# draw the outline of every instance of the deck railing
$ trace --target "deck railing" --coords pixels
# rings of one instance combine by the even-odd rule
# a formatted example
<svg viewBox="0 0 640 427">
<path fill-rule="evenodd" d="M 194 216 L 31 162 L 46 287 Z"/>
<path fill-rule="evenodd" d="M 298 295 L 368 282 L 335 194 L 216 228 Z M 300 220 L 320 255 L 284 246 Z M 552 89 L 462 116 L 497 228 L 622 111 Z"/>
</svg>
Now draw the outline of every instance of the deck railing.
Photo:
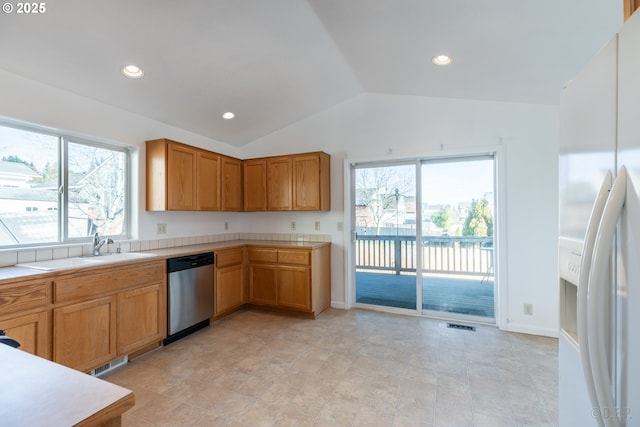
<svg viewBox="0 0 640 427">
<path fill-rule="evenodd" d="M 422 272 L 470 275 L 484 275 L 492 273 L 493 263 L 493 237 L 424 236 L 421 241 L 422 247 Z M 416 236 L 374 235 L 358 235 L 356 241 L 356 268 L 362 270 L 383 270 L 399 274 L 403 272 L 416 272 L 417 263 Z"/>
</svg>

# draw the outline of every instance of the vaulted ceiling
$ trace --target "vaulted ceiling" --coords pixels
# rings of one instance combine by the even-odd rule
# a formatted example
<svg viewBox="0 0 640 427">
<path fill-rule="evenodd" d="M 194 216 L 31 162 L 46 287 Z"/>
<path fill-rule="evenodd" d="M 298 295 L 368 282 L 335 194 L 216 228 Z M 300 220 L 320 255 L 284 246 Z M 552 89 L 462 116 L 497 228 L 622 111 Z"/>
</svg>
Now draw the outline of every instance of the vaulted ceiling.
<svg viewBox="0 0 640 427">
<path fill-rule="evenodd" d="M 227 143 L 239 146 L 365 92 L 530 103 L 557 104 L 562 84 L 573 76 L 617 30 L 622 22 L 622 5 L 596 0 L 267 0 L 123 0 L 101 1 L 54 0 L 46 2 L 44 14 L 1 13 L 0 18 L 0 68 L 4 70 Z M 121 66 L 134 63 L 145 71 L 143 79 L 127 79 L 120 74 Z M 445 67 L 435 66 L 430 60 L 439 53 L 452 56 L 452 63 Z M 237 114 L 234 120 L 224 120 L 221 115 L 229 110 Z"/>
</svg>

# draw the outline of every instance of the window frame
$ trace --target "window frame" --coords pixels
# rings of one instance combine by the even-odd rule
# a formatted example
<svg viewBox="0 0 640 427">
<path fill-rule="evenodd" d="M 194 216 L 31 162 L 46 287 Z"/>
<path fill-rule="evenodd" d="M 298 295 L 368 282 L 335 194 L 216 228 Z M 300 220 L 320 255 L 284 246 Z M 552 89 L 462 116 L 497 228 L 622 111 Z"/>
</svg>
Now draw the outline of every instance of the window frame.
<svg viewBox="0 0 640 427">
<path fill-rule="evenodd" d="M 124 144 L 69 132 L 52 129 L 37 125 L 17 122 L 0 118 L 0 127 L 8 128 L 35 133 L 57 138 L 57 158 L 59 170 L 57 183 L 58 189 L 57 205 L 58 203 L 57 228 L 58 240 L 54 241 L 0 246 L 0 250 L 9 249 L 62 245 L 71 244 L 86 243 L 90 237 L 69 237 L 69 207 L 68 203 L 69 195 L 68 189 L 69 185 L 69 147 L 70 143 L 114 151 L 121 153 L 125 156 L 124 163 L 124 198 L 123 205 L 124 209 L 123 230 L 121 234 L 113 235 L 104 234 L 104 237 L 123 239 L 129 239 L 131 234 L 131 220 L 132 216 L 131 207 L 131 180 L 132 158 L 131 147 Z"/>
</svg>

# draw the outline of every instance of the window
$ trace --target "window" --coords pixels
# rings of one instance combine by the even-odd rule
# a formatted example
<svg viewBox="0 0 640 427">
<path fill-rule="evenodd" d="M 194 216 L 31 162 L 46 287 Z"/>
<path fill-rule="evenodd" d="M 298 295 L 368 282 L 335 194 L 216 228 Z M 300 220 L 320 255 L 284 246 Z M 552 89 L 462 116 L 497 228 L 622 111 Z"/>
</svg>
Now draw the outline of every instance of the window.
<svg viewBox="0 0 640 427">
<path fill-rule="evenodd" d="M 98 231 L 102 236 L 128 236 L 128 202 L 127 198 L 129 153 L 126 148 L 112 146 L 30 128 L 24 128 L 0 123 L 0 247 L 70 242 L 88 238 Z"/>
</svg>

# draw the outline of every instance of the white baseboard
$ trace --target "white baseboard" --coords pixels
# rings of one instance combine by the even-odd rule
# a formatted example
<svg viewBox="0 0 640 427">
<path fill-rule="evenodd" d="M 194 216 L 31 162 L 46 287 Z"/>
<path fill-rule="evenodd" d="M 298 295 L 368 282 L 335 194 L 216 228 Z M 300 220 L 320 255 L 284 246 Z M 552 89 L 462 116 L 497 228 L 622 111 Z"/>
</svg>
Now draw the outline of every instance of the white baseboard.
<svg viewBox="0 0 640 427">
<path fill-rule="evenodd" d="M 331 303 L 331 307 L 333 308 L 340 309 L 346 309 L 346 307 L 344 303 L 342 302 L 336 302 L 332 301 Z"/>
<path fill-rule="evenodd" d="M 530 325 L 517 323 L 508 323 L 506 330 L 512 332 L 523 333 L 533 335 L 543 336 L 555 338 L 559 338 L 559 330 L 551 328 L 546 328 L 538 327 Z"/>
</svg>

